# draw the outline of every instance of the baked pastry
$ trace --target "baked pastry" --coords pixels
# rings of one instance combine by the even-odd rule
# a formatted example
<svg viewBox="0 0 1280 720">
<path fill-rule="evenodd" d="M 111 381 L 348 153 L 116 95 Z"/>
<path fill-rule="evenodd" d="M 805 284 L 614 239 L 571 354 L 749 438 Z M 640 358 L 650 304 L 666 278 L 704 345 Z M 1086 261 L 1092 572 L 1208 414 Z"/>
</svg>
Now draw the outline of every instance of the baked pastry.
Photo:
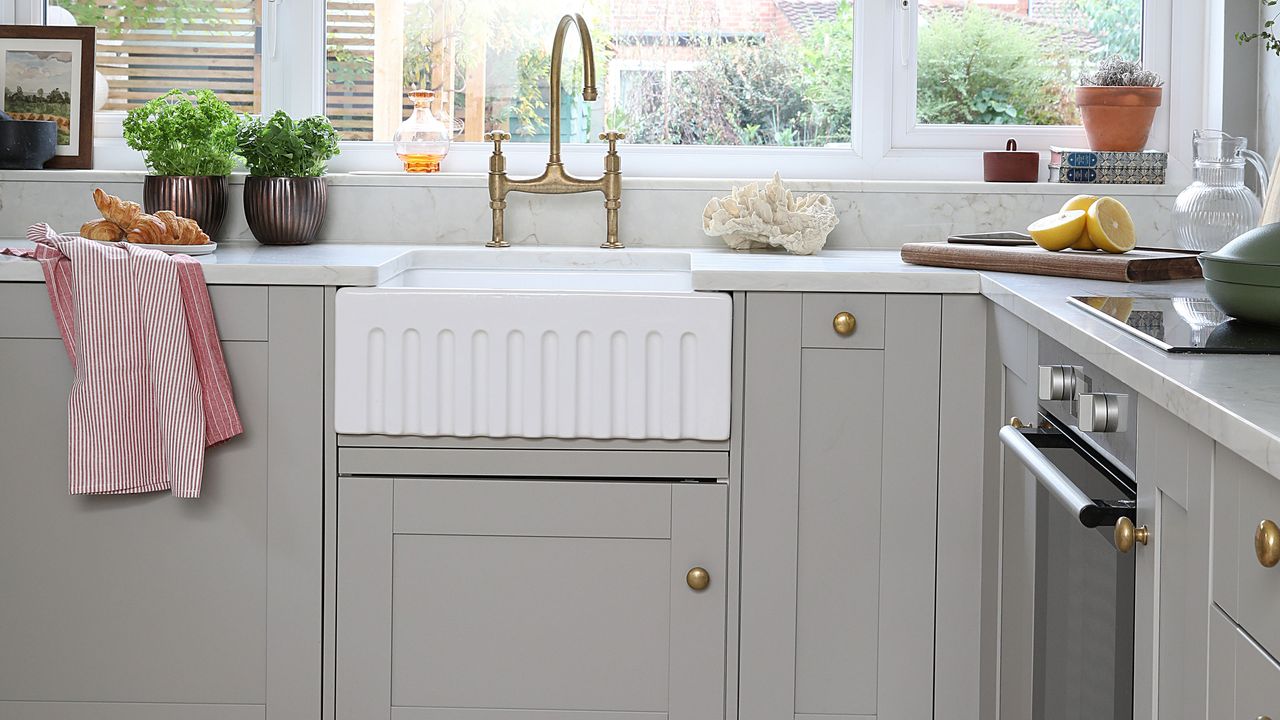
<svg viewBox="0 0 1280 720">
<path fill-rule="evenodd" d="M 96 188 L 93 192 L 93 199 L 100 212 L 105 219 L 114 223 L 122 229 L 132 228 L 137 219 L 142 213 L 142 208 L 138 203 L 123 200 L 116 196 L 110 195 L 100 188 Z"/>
<path fill-rule="evenodd" d="M 125 239 L 126 231 L 111 221 L 104 219 L 98 219 L 84 223 L 80 229 L 80 235 L 85 238 L 93 240 L 109 242 L 117 242 Z"/>
<path fill-rule="evenodd" d="M 154 214 L 166 225 L 170 239 L 170 243 L 180 245 L 201 245 L 209 242 L 209 238 L 194 220 L 177 216 L 174 212 L 167 210 L 161 210 Z"/>
<path fill-rule="evenodd" d="M 127 230 L 126 239 L 129 243 L 146 244 L 172 244 L 171 236 L 165 222 L 155 216 L 143 213 L 139 215 L 132 226 Z"/>
</svg>

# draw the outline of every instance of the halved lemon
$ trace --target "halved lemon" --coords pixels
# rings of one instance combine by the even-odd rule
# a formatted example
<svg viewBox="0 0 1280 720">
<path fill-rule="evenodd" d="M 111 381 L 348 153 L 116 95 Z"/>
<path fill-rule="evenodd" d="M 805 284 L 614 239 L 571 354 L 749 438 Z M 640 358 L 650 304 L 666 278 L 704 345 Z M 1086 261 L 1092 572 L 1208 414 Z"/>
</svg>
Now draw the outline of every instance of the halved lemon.
<svg viewBox="0 0 1280 720">
<path fill-rule="evenodd" d="M 1102 197 L 1093 204 L 1087 212 L 1087 226 L 1090 239 L 1098 248 L 1111 253 L 1125 253 L 1136 247 L 1136 232 L 1134 223 L 1127 209 L 1120 201 L 1110 197 Z"/>
<path fill-rule="evenodd" d="M 1081 210 L 1069 210 L 1053 215 L 1047 216 L 1036 221 L 1028 227 L 1028 232 L 1037 245 L 1047 250 L 1054 251 L 1063 250 L 1078 242 L 1086 227 L 1086 212 Z"/>
<path fill-rule="evenodd" d="M 1098 249 L 1091 239 L 1087 231 L 1087 229 L 1071 247 L 1071 249 L 1079 251 L 1095 251 Z"/>
</svg>

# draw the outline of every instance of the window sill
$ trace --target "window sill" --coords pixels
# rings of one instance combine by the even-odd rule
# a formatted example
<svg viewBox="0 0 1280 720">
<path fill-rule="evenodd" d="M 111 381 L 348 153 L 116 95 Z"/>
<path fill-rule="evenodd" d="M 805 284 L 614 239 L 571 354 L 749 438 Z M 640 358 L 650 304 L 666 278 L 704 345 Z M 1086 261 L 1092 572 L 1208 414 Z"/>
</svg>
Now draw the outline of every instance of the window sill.
<svg viewBox="0 0 1280 720">
<path fill-rule="evenodd" d="M 789 189 L 800 192 L 919 194 L 965 194 L 1070 196 L 1084 192 L 1130 196 L 1173 197 L 1182 189 L 1171 184 L 1157 185 L 1087 185 L 1048 183 L 991 183 L 978 181 L 918 180 L 785 180 Z M 349 173 L 332 173 L 325 176 L 327 183 L 334 187 L 420 187 L 487 188 L 486 173 L 444 173 L 424 175 L 412 175 L 400 172 L 358 171 Z M 138 170 L 0 170 L 0 182 L 107 183 L 142 183 L 147 172 Z M 712 193 L 725 193 L 730 186 L 743 184 L 751 178 L 694 178 L 626 177 L 624 172 L 624 189 L 653 191 L 698 191 Z M 230 179 L 231 185 L 242 185 L 246 176 L 236 172 Z"/>
</svg>

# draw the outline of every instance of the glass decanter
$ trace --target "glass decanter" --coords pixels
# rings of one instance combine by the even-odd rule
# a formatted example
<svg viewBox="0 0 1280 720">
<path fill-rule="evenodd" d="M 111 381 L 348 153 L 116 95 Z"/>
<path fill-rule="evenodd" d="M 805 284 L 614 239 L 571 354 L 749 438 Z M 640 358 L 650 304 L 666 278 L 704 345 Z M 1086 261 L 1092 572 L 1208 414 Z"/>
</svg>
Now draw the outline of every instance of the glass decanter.
<svg viewBox="0 0 1280 720">
<path fill-rule="evenodd" d="M 458 130 L 455 123 L 447 124 L 432 113 L 431 103 L 436 94 L 432 91 L 415 89 L 407 93 L 414 107 L 409 117 L 403 121 L 393 136 L 394 150 L 404 165 L 405 171 L 411 173 L 439 173 L 441 160 L 447 155 L 454 135 Z"/>
<path fill-rule="evenodd" d="M 1258 171 L 1264 193 L 1268 181 L 1265 161 L 1258 153 L 1247 150 L 1247 138 L 1231 136 L 1219 130 L 1194 130 L 1193 135 L 1193 182 L 1178 195 L 1174 209 L 1175 235 L 1178 244 L 1185 249 L 1201 251 L 1216 251 L 1242 233 L 1255 227 L 1261 216 L 1261 204 L 1257 195 L 1243 183 L 1247 159 Z"/>
</svg>

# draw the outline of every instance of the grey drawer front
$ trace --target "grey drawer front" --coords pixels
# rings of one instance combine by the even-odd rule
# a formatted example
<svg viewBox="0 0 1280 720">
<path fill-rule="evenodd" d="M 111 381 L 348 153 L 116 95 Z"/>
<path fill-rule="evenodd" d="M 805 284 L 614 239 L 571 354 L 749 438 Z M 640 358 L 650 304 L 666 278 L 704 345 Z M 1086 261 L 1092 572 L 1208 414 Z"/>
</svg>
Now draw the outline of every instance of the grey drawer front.
<svg viewBox="0 0 1280 720">
<path fill-rule="evenodd" d="M 882 295 L 863 294 L 809 293 L 803 296 L 802 311 L 802 346 L 809 348 L 837 348 L 880 349 L 884 347 L 884 336 L 886 297 Z M 833 320 L 840 312 L 848 312 L 856 318 L 855 331 L 846 336 L 838 335 L 833 326 Z"/>
<path fill-rule="evenodd" d="M 266 341 L 268 337 L 267 301 L 268 289 L 264 286 L 210 286 L 209 290 L 221 339 L 225 341 Z M 60 338 L 44 283 L 0 283 L 0 338 Z"/>
<path fill-rule="evenodd" d="M 547 449 L 477 450 L 339 447 L 338 472 L 345 475 L 418 476 L 461 476 L 566 478 L 577 477 L 595 478 L 718 479 L 728 478 L 728 453 L 699 451 L 603 451 Z"/>
</svg>

